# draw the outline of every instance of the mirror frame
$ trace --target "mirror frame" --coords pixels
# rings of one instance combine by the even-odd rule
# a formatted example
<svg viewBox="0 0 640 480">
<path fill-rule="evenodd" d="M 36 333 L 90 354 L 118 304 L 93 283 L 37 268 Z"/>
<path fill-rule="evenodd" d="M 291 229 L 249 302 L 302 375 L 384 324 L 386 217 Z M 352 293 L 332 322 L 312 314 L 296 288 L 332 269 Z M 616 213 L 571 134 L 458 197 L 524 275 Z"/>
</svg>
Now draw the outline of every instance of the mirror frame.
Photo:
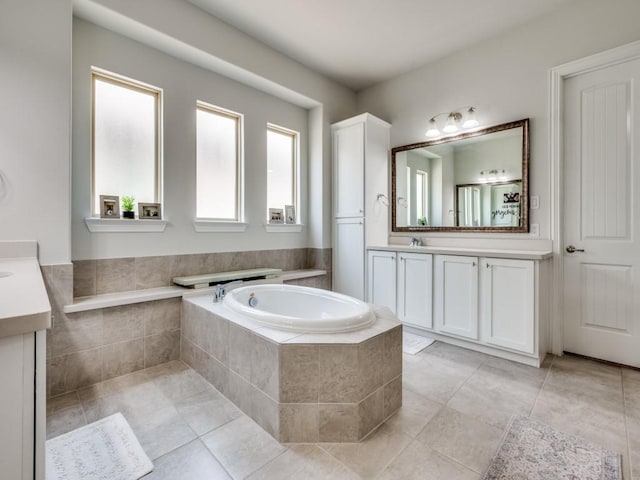
<svg viewBox="0 0 640 480">
<path fill-rule="evenodd" d="M 391 150 L 391 220 L 392 232 L 471 232 L 500 233 L 529 233 L 529 195 L 528 191 L 529 175 L 528 167 L 530 154 L 529 118 L 521 120 L 510 122 L 452 136 L 444 137 L 428 141 L 395 147 Z M 396 226 L 397 203 L 396 192 L 396 153 L 404 151 L 437 145 L 450 142 L 484 135 L 501 131 L 523 127 L 522 144 L 522 173 L 521 226 L 496 226 L 474 227 L 448 226 L 412 226 L 400 227 Z"/>
</svg>

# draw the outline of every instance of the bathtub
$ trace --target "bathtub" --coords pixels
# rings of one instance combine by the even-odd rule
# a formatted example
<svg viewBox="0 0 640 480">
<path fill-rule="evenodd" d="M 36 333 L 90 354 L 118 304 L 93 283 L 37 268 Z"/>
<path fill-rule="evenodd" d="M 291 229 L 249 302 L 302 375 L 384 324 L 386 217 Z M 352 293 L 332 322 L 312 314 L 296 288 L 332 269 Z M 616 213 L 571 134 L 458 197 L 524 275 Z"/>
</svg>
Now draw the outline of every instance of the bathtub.
<svg viewBox="0 0 640 480">
<path fill-rule="evenodd" d="M 356 331 L 370 326 L 377 320 L 375 315 L 368 304 L 351 297 L 330 291 L 307 287 L 291 285 L 274 285 L 267 284 L 235 288 L 227 293 L 223 302 L 224 306 L 263 325 L 278 329 L 302 333 L 338 333 Z"/>
</svg>

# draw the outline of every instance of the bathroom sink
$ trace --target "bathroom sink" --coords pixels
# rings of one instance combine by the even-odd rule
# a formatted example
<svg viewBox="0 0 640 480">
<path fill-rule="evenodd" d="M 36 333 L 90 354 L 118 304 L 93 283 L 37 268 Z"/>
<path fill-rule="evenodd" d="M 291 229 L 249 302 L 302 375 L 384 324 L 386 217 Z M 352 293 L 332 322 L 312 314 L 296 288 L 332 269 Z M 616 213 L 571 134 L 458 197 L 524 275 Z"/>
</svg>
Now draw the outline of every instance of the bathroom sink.
<svg viewBox="0 0 640 480">
<path fill-rule="evenodd" d="M 0 278 L 8 277 L 12 275 L 13 274 L 12 272 L 0 271 Z"/>
</svg>

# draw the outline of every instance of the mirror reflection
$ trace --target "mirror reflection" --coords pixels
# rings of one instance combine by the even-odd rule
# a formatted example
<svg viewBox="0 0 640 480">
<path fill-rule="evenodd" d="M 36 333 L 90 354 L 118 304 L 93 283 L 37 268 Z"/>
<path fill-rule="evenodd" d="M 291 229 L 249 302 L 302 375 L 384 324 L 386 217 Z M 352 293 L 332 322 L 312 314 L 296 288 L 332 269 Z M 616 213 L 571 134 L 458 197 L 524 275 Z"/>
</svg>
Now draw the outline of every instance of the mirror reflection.
<svg viewBox="0 0 640 480">
<path fill-rule="evenodd" d="M 528 120 L 522 120 L 448 138 L 417 144 L 393 148 L 392 153 L 393 182 L 392 187 L 392 214 L 394 231 L 465 230 L 528 231 L 526 181 L 528 174 Z"/>
</svg>

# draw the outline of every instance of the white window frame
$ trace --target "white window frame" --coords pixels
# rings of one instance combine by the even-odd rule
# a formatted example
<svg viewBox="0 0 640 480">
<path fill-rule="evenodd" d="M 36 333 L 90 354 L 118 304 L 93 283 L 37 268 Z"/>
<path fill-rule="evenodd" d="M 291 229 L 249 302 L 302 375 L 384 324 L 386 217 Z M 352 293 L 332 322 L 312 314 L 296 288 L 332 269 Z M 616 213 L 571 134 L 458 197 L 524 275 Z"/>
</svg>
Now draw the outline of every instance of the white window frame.
<svg viewBox="0 0 640 480">
<path fill-rule="evenodd" d="M 292 156 L 292 197 L 294 206 L 296 210 L 296 224 L 301 224 L 301 213 L 299 208 L 300 202 L 300 191 L 299 187 L 300 183 L 299 175 L 300 167 L 300 132 L 271 123 L 267 123 L 267 133 L 270 131 L 281 134 L 291 136 L 293 139 Z M 268 219 L 268 208 L 265 212 Z M 269 187 L 267 183 L 267 193 Z"/>
<path fill-rule="evenodd" d="M 196 208 L 196 217 L 193 223 L 196 232 L 244 232 L 248 225 L 244 219 L 244 152 L 244 115 L 240 113 L 206 102 L 198 100 L 196 103 L 196 115 L 198 110 L 217 115 L 223 116 L 234 119 L 237 125 L 236 132 L 236 197 L 235 201 L 236 205 L 235 219 L 228 219 L 201 217 L 197 217 L 197 205 Z M 196 157 L 196 177 L 197 175 L 197 159 Z M 196 187 L 196 197 L 197 195 L 197 185 Z"/>
<path fill-rule="evenodd" d="M 163 108 L 163 89 L 111 72 L 92 66 L 91 71 L 91 166 L 91 219 L 99 218 L 99 213 L 95 213 L 96 206 L 95 201 L 96 194 L 95 189 L 95 102 L 96 98 L 95 91 L 95 83 L 97 79 L 106 82 L 135 91 L 155 96 L 155 125 L 156 139 L 155 143 L 154 196 L 154 202 L 162 203 L 163 130 L 162 126 Z M 141 231 L 157 231 L 157 227 L 152 227 L 148 230 L 133 227 Z M 94 231 L 89 224 L 95 225 L 96 221 L 86 222 L 90 230 Z M 143 220 L 150 225 L 151 220 Z M 124 231 L 120 229 L 111 231 Z M 155 222 L 163 222 L 161 219 Z"/>
</svg>

